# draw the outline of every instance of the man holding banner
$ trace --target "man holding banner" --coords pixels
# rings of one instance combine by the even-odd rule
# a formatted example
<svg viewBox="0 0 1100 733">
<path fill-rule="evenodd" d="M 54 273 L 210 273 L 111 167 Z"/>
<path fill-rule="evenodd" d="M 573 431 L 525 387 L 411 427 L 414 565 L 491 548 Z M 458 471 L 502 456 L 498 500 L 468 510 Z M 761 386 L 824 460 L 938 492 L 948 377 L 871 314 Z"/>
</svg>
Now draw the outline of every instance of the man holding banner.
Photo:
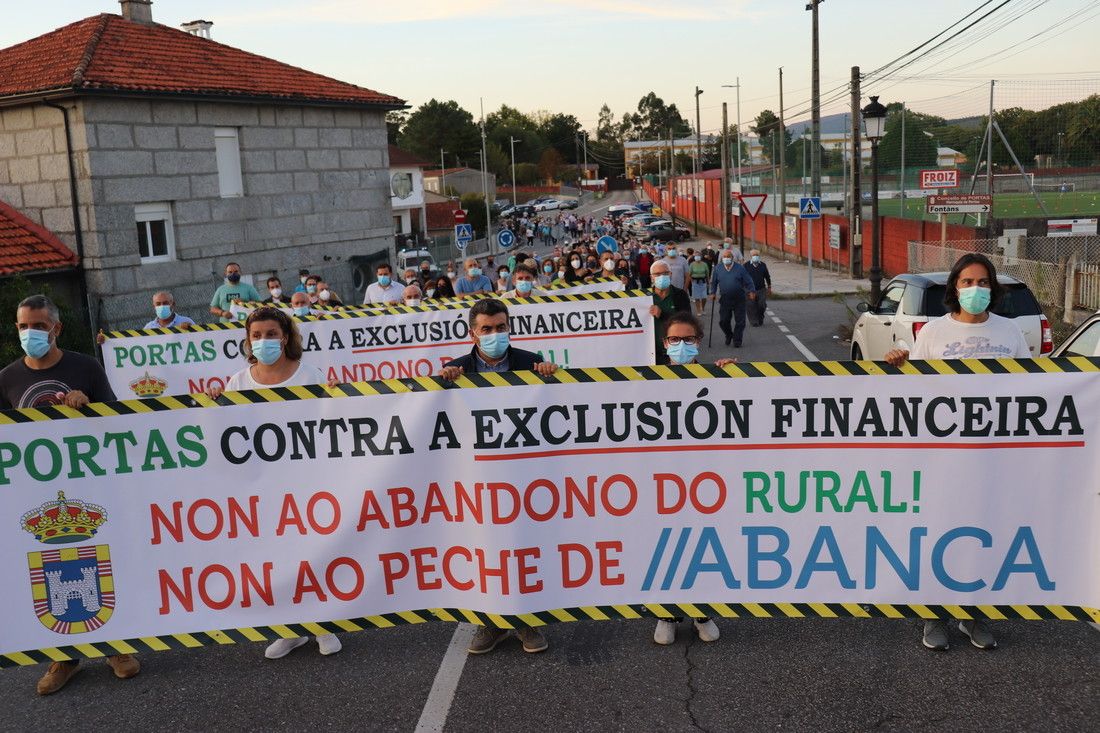
<svg viewBox="0 0 1100 733">
<path fill-rule="evenodd" d="M 557 365 L 544 361 L 539 354 L 510 346 L 508 309 L 501 301 L 494 299 L 483 299 L 474 304 L 469 313 L 469 331 L 475 345 L 470 354 L 453 360 L 443 367 L 441 374 L 443 379 L 454 381 L 465 373 L 500 372 L 524 370 L 533 370 L 543 376 L 549 376 L 557 370 Z M 510 635 L 509 630 L 486 626 L 481 626 L 468 647 L 469 654 L 484 654 L 490 652 Z M 548 649 L 548 641 L 536 628 L 524 627 L 516 631 L 525 652 L 536 653 Z"/>
</svg>

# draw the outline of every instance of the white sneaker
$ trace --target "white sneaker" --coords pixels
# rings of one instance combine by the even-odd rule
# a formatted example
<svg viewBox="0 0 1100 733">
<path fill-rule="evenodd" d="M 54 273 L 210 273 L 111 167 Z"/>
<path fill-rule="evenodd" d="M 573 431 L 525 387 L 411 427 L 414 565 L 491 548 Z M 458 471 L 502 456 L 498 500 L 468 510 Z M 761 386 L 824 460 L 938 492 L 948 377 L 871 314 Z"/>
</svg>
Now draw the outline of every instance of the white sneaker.
<svg viewBox="0 0 1100 733">
<path fill-rule="evenodd" d="M 713 642 L 718 640 L 720 636 L 719 629 L 713 620 L 707 619 L 694 622 L 695 629 L 701 641 L 706 642 Z"/>
<path fill-rule="evenodd" d="M 342 645 L 337 635 L 333 634 L 325 634 L 316 637 L 320 653 L 325 656 L 334 654 L 342 650 Z"/>
<path fill-rule="evenodd" d="M 265 651 L 265 657 L 269 659 L 280 659 L 286 656 L 292 651 L 308 642 L 309 636 L 304 637 L 282 638 L 277 640 L 268 646 Z"/>
<path fill-rule="evenodd" d="M 663 620 L 658 620 L 654 633 L 654 642 L 661 645 L 672 645 L 675 641 L 677 624 L 673 621 Z"/>
</svg>

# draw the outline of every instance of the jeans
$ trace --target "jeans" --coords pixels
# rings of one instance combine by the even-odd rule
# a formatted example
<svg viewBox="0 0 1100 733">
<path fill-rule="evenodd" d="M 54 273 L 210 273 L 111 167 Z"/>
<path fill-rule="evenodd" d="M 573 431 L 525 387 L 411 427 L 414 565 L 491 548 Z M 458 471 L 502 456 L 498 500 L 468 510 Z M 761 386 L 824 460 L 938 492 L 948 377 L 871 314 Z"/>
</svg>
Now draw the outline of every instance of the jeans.
<svg viewBox="0 0 1100 733">
<path fill-rule="evenodd" d="M 728 339 L 732 337 L 733 342 L 737 347 L 741 345 L 746 322 L 746 294 L 742 289 L 732 294 L 724 294 L 720 296 L 719 324 L 721 329 Z M 731 330 L 731 315 L 735 323 Z"/>
</svg>

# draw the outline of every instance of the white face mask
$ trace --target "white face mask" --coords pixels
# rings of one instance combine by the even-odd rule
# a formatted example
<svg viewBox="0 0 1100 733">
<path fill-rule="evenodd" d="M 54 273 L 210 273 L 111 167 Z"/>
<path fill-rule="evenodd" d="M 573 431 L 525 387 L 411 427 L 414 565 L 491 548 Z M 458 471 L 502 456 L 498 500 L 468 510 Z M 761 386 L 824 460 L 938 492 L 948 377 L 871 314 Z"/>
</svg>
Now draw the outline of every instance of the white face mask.
<svg viewBox="0 0 1100 733">
<path fill-rule="evenodd" d="M 280 299 L 282 294 L 282 288 L 273 288 L 270 291 L 271 298 L 276 300 Z"/>
<path fill-rule="evenodd" d="M 558 277 L 562 278 L 566 275 L 566 270 L 562 269 L 558 269 Z"/>
<path fill-rule="evenodd" d="M 610 271 L 614 270 L 615 266 L 614 261 L 609 259 L 604 261 L 603 267 L 606 271 Z"/>
<path fill-rule="evenodd" d="M 421 303 L 421 299 L 413 298 L 409 298 L 411 299 L 406 299 L 405 304 L 406 306 L 415 307 L 419 306 Z"/>
<path fill-rule="evenodd" d="M 579 269 L 581 265 L 581 261 L 576 259 L 572 260 L 571 259 L 571 264 L 574 269 Z"/>
<path fill-rule="evenodd" d="M 320 290 L 319 297 L 322 301 L 328 301 L 332 295 L 328 289 Z"/>
<path fill-rule="evenodd" d="M 428 288 L 425 293 L 426 297 L 431 298 L 433 297 L 436 291 L 434 288 Z"/>
</svg>

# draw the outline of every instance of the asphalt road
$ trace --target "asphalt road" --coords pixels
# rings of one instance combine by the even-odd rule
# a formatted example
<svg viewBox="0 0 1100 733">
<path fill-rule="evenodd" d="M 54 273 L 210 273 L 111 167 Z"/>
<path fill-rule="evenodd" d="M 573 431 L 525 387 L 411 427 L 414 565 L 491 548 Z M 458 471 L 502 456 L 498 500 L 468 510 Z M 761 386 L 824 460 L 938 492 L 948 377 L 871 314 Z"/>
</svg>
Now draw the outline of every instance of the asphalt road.
<svg viewBox="0 0 1100 733">
<path fill-rule="evenodd" d="M 1001 646 L 995 651 L 979 652 L 954 630 L 949 653 L 930 652 L 921 647 L 919 622 L 906 620 L 718 619 L 722 639 L 712 645 L 699 642 L 685 623 L 674 647 L 654 645 L 652 620 L 567 623 L 548 628 L 549 651 L 525 655 L 514 640 L 479 658 L 447 651 L 457 627 L 438 623 L 344 634 L 341 654 L 321 658 L 312 642 L 279 662 L 263 659 L 263 644 L 214 647 L 142 655 L 143 673 L 129 681 L 116 681 L 102 661 L 89 662 L 65 690 L 49 698 L 36 698 L 34 684 L 44 666 L 0 671 L 0 731 L 129 730 L 338 730 L 403 731 L 432 730 L 445 718 L 445 731 L 871 731 L 1071 731 L 1100 729 L 1100 633 L 1089 624 L 1069 622 L 1001 622 L 994 625 Z M 746 360 L 781 361 L 807 358 L 792 339 L 818 359 L 844 359 L 848 345 L 833 336 L 850 319 L 844 304 L 829 297 L 805 300 L 772 300 L 771 312 L 790 333 L 770 318 L 762 328 L 748 328 L 742 349 L 726 348 L 717 330 L 714 346 L 703 350 L 704 361 L 731 355 Z"/>
</svg>

